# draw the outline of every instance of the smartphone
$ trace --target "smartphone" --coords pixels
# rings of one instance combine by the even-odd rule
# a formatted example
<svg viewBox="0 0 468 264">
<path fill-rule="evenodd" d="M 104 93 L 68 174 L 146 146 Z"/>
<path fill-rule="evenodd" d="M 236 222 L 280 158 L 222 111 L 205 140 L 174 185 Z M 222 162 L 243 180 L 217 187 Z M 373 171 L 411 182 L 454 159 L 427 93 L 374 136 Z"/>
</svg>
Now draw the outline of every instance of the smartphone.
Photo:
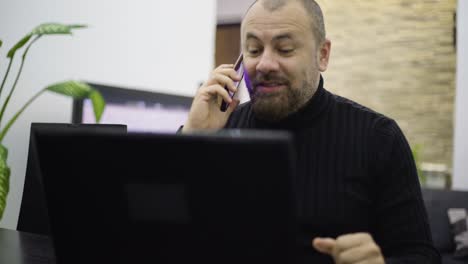
<svg viewBox="0 0 468 264">
<path fill-rule="evenodd" d="M 238 89 L 240 84 L 241 83 L 244 76 L 244 68 L 242 64 L 243 58 L 243 54 L 241 53 L 236 61 L 234 65 L 234 69 L 237 73 L 237 74 L 241 76 L 241 78 L 239 81 L 235 82 L 234 83 L 234 84 Z M 220 110 L 224 112 L 226 111 L 229 106 L 230 105 L 223 100 L 221 104 Z M 235 95 L 235 93 L 231 92 L 225 85 L 226 92 L 227 90 L 229 94 L 231 98 L 232 99 Z"/>
</svg>

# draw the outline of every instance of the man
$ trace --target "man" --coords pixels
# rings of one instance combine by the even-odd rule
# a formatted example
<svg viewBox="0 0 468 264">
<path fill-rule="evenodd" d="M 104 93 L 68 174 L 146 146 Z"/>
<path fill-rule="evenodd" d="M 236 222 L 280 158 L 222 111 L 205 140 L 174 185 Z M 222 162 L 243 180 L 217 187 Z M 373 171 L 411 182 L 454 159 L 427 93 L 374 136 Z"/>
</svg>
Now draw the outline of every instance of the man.
<svg viewBox="0 0 468 264">
<path fill-rule="evenodd" d="M 326 38 L 322 12 L 314 0 L 260 0 L 253 4 L 243 20 L 241 30 L 241 46 L 244 57 L 244 66 L 250 77 L 253 91 L 250 102 L 238 107 L 238 101 L 231 99 L 223 86 L 234 92 L 236 88 L 233 83 L 240 79 L 231 65 L 222 65 L 214 70 L 211 76 L 197 92 L 187 121 L 183 128 L 183 132 L 208 129 L 214 130 L 223 128 L 282 129 L 290 131 L 294 135 L 297 153 L 299 212 L 305 241 L 307 245 L 304 249 L 304 263 L 401 263 L 440 263 L 440 257 L 432 244 L 428 223 L 415 168 L 410 149 L 404 136 L 393 120 L 346 99 L 332 94 L 324 89 L 324 82 L 320 73 L 327 69 L 332 43 Z M 220 99 L 230 104 L 226 112 L 220 111 Z"/>
</svg>

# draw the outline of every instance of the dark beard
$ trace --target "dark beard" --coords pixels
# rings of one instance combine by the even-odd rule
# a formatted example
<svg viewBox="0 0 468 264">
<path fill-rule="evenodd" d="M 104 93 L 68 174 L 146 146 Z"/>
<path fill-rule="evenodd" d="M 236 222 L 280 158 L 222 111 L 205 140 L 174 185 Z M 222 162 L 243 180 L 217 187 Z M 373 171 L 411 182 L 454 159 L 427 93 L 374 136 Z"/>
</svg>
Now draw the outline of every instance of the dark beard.
<svg viewBox="0 0 468 264">
<path fill-rule="evenodd" d="M 292 88 L 289 84 L 283 89 L 277 92 L 265 94 L 258 94 L 254 92 L 252 99 L 252 106 L 256 117 L 261 120 L 274 123 L 282 120 L 302 108 L 315 92 L 316 89 L 313 88 L 311 84 L 304 80 L 301 88 Z"/>
</svg>

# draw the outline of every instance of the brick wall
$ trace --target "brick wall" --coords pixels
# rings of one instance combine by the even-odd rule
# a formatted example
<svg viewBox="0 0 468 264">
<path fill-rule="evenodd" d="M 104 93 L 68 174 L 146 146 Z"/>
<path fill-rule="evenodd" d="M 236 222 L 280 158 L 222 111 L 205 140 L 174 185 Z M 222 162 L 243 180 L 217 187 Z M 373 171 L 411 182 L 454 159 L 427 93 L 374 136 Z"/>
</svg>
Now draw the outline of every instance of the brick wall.
<svg viewBox="0 0 468 264">
<path fill-rule="evenodd" d="M 324 11 L 328 36 L 332 41 L 331 65 L 325 74 L 327 90 L 349 98 L 395 119 L 403 130 L 411 145 L 421 145 L 421 160 L 427 162 L 442 163 L 452 167 L 454 101 L 455 87 L 455 66 L 456 54 L 453 42 L 454 12 L 456 8 L 456 0 L 318 0 Z"/>
</svg>

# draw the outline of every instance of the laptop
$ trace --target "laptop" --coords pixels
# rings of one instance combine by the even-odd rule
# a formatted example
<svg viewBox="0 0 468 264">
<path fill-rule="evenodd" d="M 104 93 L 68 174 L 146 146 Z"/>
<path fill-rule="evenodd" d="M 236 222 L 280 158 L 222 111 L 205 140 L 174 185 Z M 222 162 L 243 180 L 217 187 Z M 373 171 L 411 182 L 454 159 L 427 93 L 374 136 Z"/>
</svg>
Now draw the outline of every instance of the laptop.
<svg viewBox="0 0 468 264">
<path fill-rule="evenodd" d="M 126 125 L 108 124 L 78 124 L 56 123 L 31 123 L 30 137 L 27 164 L 21 204 L 17 226 L 17 230 L 20 231 L 45 235 L 50 235 L 45 199 L 41 181 L 40 172 L 36 147 L 36 133 L 48 133 L 51 131 L 58 133 L 76 133 L 76 132 L 93 134 L 104 133 L 108 134 L 110 133 L 127 134 L 127 129 Z"/>
<path fill-rule="evenodd" d="M 211 263 L 295 263 L 296 239 L 293 155 L 291 138 L 289 134 L 279 132 L 227 130 L 214 134 L 177 135 L 173 134 L 105 134 L 63 133 L 52 131 L 36 134 L 37 150 L 46 197 L 52 235 L 58 263 L 157 263 L 161 264 Z"/>
</svg>

